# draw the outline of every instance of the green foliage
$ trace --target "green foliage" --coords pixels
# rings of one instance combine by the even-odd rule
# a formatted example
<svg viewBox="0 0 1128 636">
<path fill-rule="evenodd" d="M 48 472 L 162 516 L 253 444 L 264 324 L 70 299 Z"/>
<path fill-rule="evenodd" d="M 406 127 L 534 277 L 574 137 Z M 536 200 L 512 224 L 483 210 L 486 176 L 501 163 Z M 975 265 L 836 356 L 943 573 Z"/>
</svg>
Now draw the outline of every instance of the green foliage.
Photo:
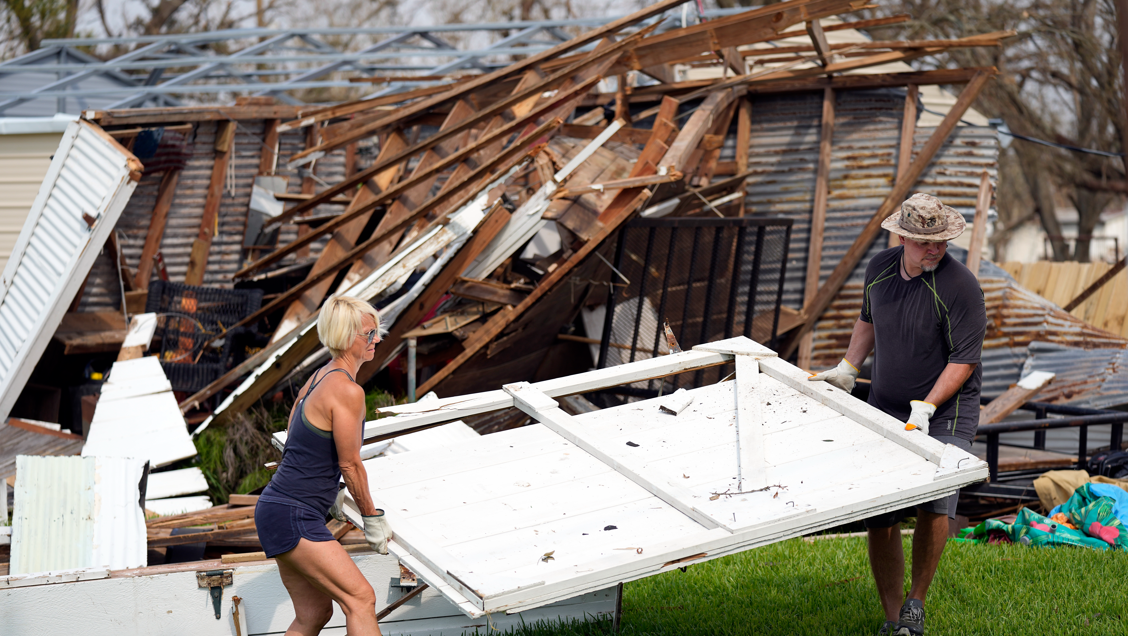
<svg viewBox="0 0 1128 636">
<path fill-rule="evenodd" d="M 884 620 L 868 565 L 865 538 L 838 538 L 808 542 L 799 538 L 756 549 L 626 584 L 620 633 L 625 636 L 732 635 L 875 634 Z M 1012 545 L 992 546 L 949 542 L 926 601 L 927 634 L 968 636 L 1076 634 L 1117 636 L 1128 633 L 1128 598 L 1121 584 L 1128 578 L 1128 553 L 1065 548 L 1041 549 Z M 524 636 L 574 636 L 611 633 L 609 619 L 591 623 L 531 624 L 510 632 Z M 905 537 L 904 550 L 911 569 L 911 537 Z"/>
</svg>

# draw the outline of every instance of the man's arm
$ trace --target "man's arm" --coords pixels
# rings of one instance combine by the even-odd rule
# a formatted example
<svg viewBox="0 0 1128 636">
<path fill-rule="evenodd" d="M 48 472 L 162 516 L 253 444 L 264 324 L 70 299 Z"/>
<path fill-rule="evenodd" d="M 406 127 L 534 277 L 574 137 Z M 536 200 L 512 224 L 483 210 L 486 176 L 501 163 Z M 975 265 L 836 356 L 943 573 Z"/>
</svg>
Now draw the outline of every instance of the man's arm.
<svg viewBox="0 0 1128 636">
<path fill-rule="evenodd" d="M 873 350 L 875 342 L 874 325 L 859 318 L 855 323 L 845 359 L 857 369 L 860 369 L 865 360 Z"/>
<path fill-rule="evenodd" d="M 977 364 L 948 363 L 927 396 L 924 401 L 934 406 L 939 406 L 954 396 L 971 376 Z"/>
</svg>

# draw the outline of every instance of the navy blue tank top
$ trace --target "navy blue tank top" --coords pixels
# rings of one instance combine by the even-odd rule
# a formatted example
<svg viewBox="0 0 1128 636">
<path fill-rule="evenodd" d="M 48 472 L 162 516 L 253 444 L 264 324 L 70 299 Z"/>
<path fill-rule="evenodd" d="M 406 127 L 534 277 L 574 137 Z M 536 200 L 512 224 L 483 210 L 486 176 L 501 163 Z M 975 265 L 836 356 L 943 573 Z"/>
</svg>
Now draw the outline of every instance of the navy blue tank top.
<svg viewBox="0 0 1128 636">
<path fill-rule="evenodd" d="M 335 371 L 340 371 L 353 380 L 352 376 L 342 369 L 334 369 L 314 381 L 294 412 L 291 420 L 283 458 L 273 477 L 262 493 L 265 496 L 281 496 L 310 507 L 324 515 L 328 513 L 338 493 L 341 476 L 337 451 L 331 431 L 324 431 L 313 426 L 304 415 L 304 403 L 323 379 Z"/>
</svg>

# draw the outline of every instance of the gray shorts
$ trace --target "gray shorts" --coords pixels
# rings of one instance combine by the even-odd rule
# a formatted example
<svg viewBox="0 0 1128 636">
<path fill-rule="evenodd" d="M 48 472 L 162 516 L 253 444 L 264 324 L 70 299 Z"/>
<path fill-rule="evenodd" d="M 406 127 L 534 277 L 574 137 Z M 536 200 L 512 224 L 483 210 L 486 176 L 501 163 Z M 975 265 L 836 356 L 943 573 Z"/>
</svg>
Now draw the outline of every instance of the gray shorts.
<svg viewBox="0 0 1128 636">
<path fill-rule="evenodd" d="M 915 517 L 918 510 L 935 514 L 946 514 L 950 519 L 955 519 L 959 494 L 958 490 L 951 495 L 909 507 L 880 514 L 863 520 L 865 528 L 889 528 L 910 517 Z M 957 437 L 946 435 L 932 435 L 933 438 L 945 444 L 952 444 L 965 451 L 970 452 L 972 442 Z"/>
</svg>

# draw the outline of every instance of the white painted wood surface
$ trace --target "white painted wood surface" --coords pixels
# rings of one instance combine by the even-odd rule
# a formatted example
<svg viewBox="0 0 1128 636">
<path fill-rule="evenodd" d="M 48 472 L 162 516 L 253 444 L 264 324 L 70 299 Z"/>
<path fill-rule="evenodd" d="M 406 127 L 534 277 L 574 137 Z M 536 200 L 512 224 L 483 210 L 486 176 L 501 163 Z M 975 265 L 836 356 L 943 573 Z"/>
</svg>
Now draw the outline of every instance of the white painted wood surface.
<svg viewBox="0 0 1128 636">
<path fill-rule="evenodd" d="M 193 494 L 203 492 L 208 489 L 208 484 L 201 470 L 195 466 L 182 469 L 152 473 L 148 475 L 146 490 L 146 497 L 147 501 Z"/>
<path fill-rule="evenodd" d="M 434 421 L 516 406 L 543 424 L 488 435 L 455 447 L 436 448 L 366 462 L 372 492 L 386 511 L 399 548 L 410 553 L 455 603 L 472 614 L 525 609 L 684 565 L 705 560 L 943 496 L 986 475 L 986 464 L 959 449 L 904 432 L 901 424 L 840 391 L 829 393 L 824 383 L 809 383 L 804 373 L 753 342 L 739 338 L 691 351 L 541 383 L 509 385 L 501 390 L 390 409 L 406 414 L 378 423 L 385 431 L 406 422 Z M 732 359 L 737 358 L 736 380 L 689 390 L 694 402 L 676 417 L 661 414 L 659 398 L 571 417 L 559 409 L 554 397 L 635 381 Z M 762 485 L 746 476 L 741 490 L 737 459 L 751 471 L 763 470 Z M 735 432 L 739 417 L 742 435 L 739 444 Z"/>
<path fill-rule="evenodd" d="M 82 454 L 113 457 L 134 457 L 150 461 L 153 469 L 196 455 L 196 449 L 190 438 L 177 401 L 157 357 L 150 356 L 132 360 L 115 362 L 102 389 Z"/>
<path fill-rule="evenodd" d="M 195 495 L 194 496 L 174 497 L 146 500 L 146 509 L 160 516 L 168 516 L 204 510 L 212 507 L 213 503 L 207 495 Z"/>
<path fill-rule="evenodd" d="M 145 313 L 132 316 L 128 331 L 122 345 L 122 348 L 141 346 L 144 350 L 148 349 L 154 336 L 157 322 L 155 313 Z"/>
<path fill-rule="evenodd" d="M 79 575 L 96 579 L 73 582 L 42 581 L 34 587 L 13 587 L 0 578 L 0 625 L 5 635 L 69 634 L 81 623 L 81 632 L 90 636 L 150 636 L 155 634 L 190 634 L 191 636 L 233 636 L 232 596 L 240 596 L 240 612 L 245 615 L 249 633 L 246 636 L 284 633 L 294 616 L 292 605 L 272 560 L 225 567 L 216 561 L 109 572 L 57 573 L 58 581 L 68 581 Z M 606 617 L 615 611 L 615 589 L 602 589 L 515 616 L 493 613 L 488 619 L 484 616 L 472 620 L 441 595 L 430 588 L 396 610 L 379 625 L 386 636 L 423 634 L 457 636 L 477 629 L 486 634 L 490 622 L 501 631 L 538 620 L 591 620 L 595 616 Z M 362 573 L 375 589 L 378 609 L 397 600 L 410 590 L 392 585 L 400 576 L 397 558 L 367 552 L 352 556 Z M 233 585 L 223 589 L 220 620 L 215 618 L 209 590 L 197 588 L 196 571 L 233 569 Z M 334 613 L 322 634 L 344 634 L 344 616 L 335 604 Z"/>
</svg>

